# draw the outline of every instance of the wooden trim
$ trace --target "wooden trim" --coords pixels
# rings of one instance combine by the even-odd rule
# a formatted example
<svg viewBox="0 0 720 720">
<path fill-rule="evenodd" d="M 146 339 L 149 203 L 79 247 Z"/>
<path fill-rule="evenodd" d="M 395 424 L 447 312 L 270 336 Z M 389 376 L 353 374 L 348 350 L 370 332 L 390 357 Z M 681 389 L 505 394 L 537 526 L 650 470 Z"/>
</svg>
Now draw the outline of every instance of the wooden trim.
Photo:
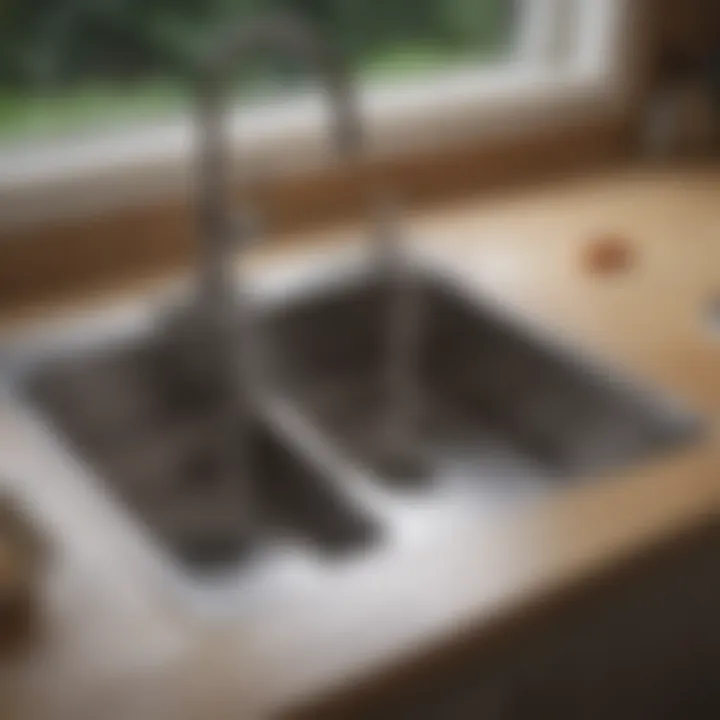
<svg viewBox="0 0 720 720">
<path fill-rule="evenodd" d="M 337 169 L 316 173 L 309 177 L 291 177 L 257 188 L 257 199 L 273 236 L 343 220 L 351 220 L 368 212 L 366 187 L 381 180 L 397 188 L 404 202 L 411 208 L 491 187 L 496 188 L 520 181 L 532 181 L 542 177 L 581 170 L 618 158 L 625 129 L 623 121 L 608 124 L 606 119 L 595 125 L 556 129 L 524 139 L 508 139 L 493 145 L 485 141 L 474 146 L 404 157 L 365 168 Z M 60 297 L 122 285 L 139 277 L 159 274 L 188 266 L 193 257 L 194 217 L 190 199 L 185 197 L 145 206 L 133 207 L 0 233 L 0 311 Z"/>
</svg>

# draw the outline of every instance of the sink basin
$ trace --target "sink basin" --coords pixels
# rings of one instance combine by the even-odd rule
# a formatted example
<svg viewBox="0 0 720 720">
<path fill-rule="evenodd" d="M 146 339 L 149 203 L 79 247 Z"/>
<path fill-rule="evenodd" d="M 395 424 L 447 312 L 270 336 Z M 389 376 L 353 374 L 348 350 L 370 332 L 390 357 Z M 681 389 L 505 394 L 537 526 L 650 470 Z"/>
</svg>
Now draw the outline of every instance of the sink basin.
<svg viewBox="0 0 720 720">
<path fill-rule="evenodd" d="M 353 502 L 323 469 L 295 451 L 292 439 L 261 419 L 250 430 L 248 452 L 252 483 L 245 489 L 239 474 L 223 473 L 222 449 L 217 446 L 218 433 L 209 408 L 196 398 L 179 397 L 160 378 L 150 342 L 131 345 L 124 344 L 47 363 L 31 375 L 28 390 L 35 404 L 50 421 L 56 432 L 126 506 L 142 520 L 168 552 L 193 572 L 217 571 L 234 564 L 256 546 L 279 540 L 298 543 L 323 556 L 349 553 L 371 543 L 377 529 L 367 513 Z M 250 498 L 253 510 L 251 519 L 245 515 L 245 492 Z"/>
<path fill-rule="evenodd" d="M 242 483 L 243 473 L 223 473 L 222 455 L 233 449 L 218 447 L 219 426 L 212 410 L 218 397 L 213 383 L 186 383 L 190 377 L 210 378 L 199 341 L 187 367 L 171 361 L 184 345 L 162 344 L 155 311 L 116 324 L 110 319 L 66 337 L 63 332 L 19 353 L 13 382 L 75 455 L 147 528 L 176 560 L 192 572 L 223 570 L 258 546 L 293 545 L 314 556 L 347 558 L 387 541 L 415 508 L 447 513 L 444 497 L 460 499 L 455 508 L 475 514 L 477 508 L 532 498 L 570 482 L 580 482 L 667 452 L 694 437 L 696 420 L 667 400 L 607 371 L 487 301 L 438 269 L 418 271 L 415 286 L 419 323 L 413 357 L 415 397 L 401 450 L 394 456 L 386 434 L 388 309 L 395 293 L 388 281 L 362 265 L 350 271 L 317 271 L 272 285 L 257 289 L 257 356 L 264 359 L 247 451 L 251 482 Z"/>
<path fill-rule="evenodd" d="M 641 461 L 687 441 L 695 431 L 695 422 L 665 400 L 615 376 L 510 316 L 508 312 L 481 300 L 448 275 L 425 268 L 415 284 L 419 329 L 415 362 L 416 412 L 408 427 L 412 445 L 410 471 L 389 459 L 382 429 L 387 406 L 387 315 L 392 294 L 391 285 L 372 272 L 352 273 L 284 299 L 265 319 L 270 357 L 275 359 L 274 377 L 281 393 L 293 398 L 313 422 L 352 459 L 369 469 L 378 481 L 412 488 L 433 485 L 464 485 L 504 494 L 581 478 Z"/>
</svg>

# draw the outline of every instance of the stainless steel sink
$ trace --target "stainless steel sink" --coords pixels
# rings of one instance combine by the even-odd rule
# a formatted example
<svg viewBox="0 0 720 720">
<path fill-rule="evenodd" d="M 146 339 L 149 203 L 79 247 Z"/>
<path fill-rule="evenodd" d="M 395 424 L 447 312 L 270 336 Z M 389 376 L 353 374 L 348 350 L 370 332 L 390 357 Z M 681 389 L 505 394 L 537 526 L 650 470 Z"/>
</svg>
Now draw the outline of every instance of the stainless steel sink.
<svg viewBox="0 0 720 720">
<path fill-rule="evenodd" d="M 248 433 L 249 486 L 238 472 L 225 472 L 222 450 L 208 397 L 180 394 L 176 385 L 167 383 L 158 364 L 152 335 L 141 340 L 72 352 L 71 357 L 43 363 L 27 378 L 26 389 L 29 397 L 71 448 L 135 515 L 140 518 L 167 550 L 194 572 L 221 570 L 233 565 L 258 546 L 281 539 L 298 543 L 323 556 L 344 555 L 360 549 L 373 540 L 378 529 L 367 513 L 348 497 L 321 466 L 297 450 L 294 440 L 262 418 L 256 417 Z"/>
<path fill-rule="evenodd" d="M 693 419 L 655 394 L 650 394 L 510 316 L 506 311 L 478 298 L 448 275 L 425 269 L 416 286 L 418 334 L 413 379 L 416 409 L 406 434 L 414 445 L 409 454 L 414 462 L 399 465 L 388 454 L 383 431 L 387 402 L 387 316 L 397 289 L 375 272 L 358 272 L 303 292 L 281 304 L 264 321 L 270 348 L 268 355 L 276 360 L 275 376 L 282 393 L 292 397 L 332 441 L 384 482 L 420 488 L 432 485 L 465 485 L 505 494 L 529 486 L 551 486 L 561 481 L 581 479 L 638 462 L 686 442 L 697 429 Z"/>
<path fill-rule="evenodd" d="M 407 255 L 392 194 L 382 185 L 373 190 L 372 268 L 343 274 L 332 268 L 290 291 L 248 303 L 247 285 L 229 270 L 234 245 L 247 246 L 255 224 L 246 206 L 238 219 L 230 206 L 221 95 L 232 64 L 257 49 L 292 51 L 321 70 L 337 119 L 337 144 L 345 157 L 359 156 L 361 132 L 350 85 L 330 52 L 303 25 L 291 20 L 272 20 L 232 29 L 226 42 L 215 42 L 199 77 L 200 158 L 199 215 L 201 260 L 195 280 L 195 296 L 186 311 L 159 325 L 153 308 L 140 324 L 117 334 L 111 343 L 98 332 L 77 343 L 60 334 L 19 363 L 19 385 L 72 450 L 138 516 L 174 556 L 198 571 L 234 563 L 256 545 L 282 538 L 327 553 L 362 549 L 377 539 L 398 494 L 387 490 L 399 483 L 416 489 L 438 506 L 436 490 L 447 487 L 488 497 L 534 495 L 564 480 L 578 480 L 664 452 L 688 439 L 696 429 L 693 420 L 661 399 L 613 377 L 472 296 L 443 274 L 418 269 Z"/>
<path fill-rule="evenodd" d="M 14 383 L 74 453 L 142 521 L 171 554 L 194 572 L 232 567 L 256 547 L 281 540 L 317 556 L 351 558 L 391 541 L 393 518 L 404 498 L 424 498 L 425 505 L 442 508 L 443 496 L 454 496 L 471 515 L 476 501 L 514 505 L 572 483 L 601 478 L 606 471 L 638 463 L 682 445 L 698 431 L 696 419 L 663 398 L 613 374 L 477 296 L 455 277 L 425 268 L 417 277 L 417 343 L 410 367 L 415 367 L 415 413 L 409 415 L 410 463 L 398 466 L 383 433 L 387 408 L 388 310 L 398 288 L 362 262 L 359 266 L 317 268 L 257 290 L 254 304 L 263 375 L 248 435 L 238 434 L 237 447 L 246 436 L 249 474 L 223 472 L 211 385 L 186 386 L 173 375 L 167 344 L 160 353 L 155 312 L 114 331 L 108 320 L 109 337 L 92 328 L 73 339 L 61 332 L 18 356 Z"/>
</svg>

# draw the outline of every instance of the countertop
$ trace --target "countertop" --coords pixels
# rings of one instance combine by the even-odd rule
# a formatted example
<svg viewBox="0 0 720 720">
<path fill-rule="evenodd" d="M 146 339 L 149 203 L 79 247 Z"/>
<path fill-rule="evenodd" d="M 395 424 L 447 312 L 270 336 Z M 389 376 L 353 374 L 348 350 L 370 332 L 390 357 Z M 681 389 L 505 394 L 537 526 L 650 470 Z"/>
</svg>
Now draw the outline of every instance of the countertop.
<svg viewBox="0 0 720 720">
<path fill-rule="evenodd" d="M 479 648 L 487 641 L 487 651 L 509 627 L 519 629 L 531 610 L 554 599 L 569 598 L 577 588 L 715 518 L 720 507 L 720 447 L 714 429 L 720 403 L 720 171 L 625 171 L 566 181 L 496 197 L 470 198 L 404 219 L 409 236 L 470 268 L 483 291 L 624 371 L 685 401 L 706 421 L 706 430 L 691 447 L 597 482 L 572 486 L 528 507 L 416 536 L 389 553 L 334 570 L 261 580 L 216 604 L 199 600 L 150 561 L 123 518 L 62 467 L 36 452 L 32 433 L 0 397 L 0 475 L 57 549 L 46 586 L 44 627 L 39 642 L 25 659 L 0 671 L 0 711 L 23 718 L 245 718 L 276 714 L 404 664 L 470 632 Z M 628 269 L 608 276 L 589 273 L 583 259 L 587 242 L 608 234 L 628 239 L 634 260 Z M 298 237 L 256 257 L 258 263 L 272 263 L 280 256 L 360 241 L 357 228 L 340 228 Z M 62 312 L 57 308 L 5 318 L 0 326 L 1 344 Z M 86 314 L 111 302 L 105 297 L 70 304 L 64 312 Z M 147 286 L 130 289 L 117 303 L 133 302 L 153 289 Z"/>
</svg>

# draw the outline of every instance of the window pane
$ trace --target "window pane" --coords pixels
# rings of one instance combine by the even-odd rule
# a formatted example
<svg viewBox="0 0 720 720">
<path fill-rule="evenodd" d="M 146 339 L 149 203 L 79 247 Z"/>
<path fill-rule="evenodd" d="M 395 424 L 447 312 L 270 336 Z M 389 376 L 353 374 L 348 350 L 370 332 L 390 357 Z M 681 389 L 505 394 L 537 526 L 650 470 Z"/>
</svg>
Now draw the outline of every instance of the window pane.
<svg viewBox="0 0 720 720">
<path fill-rule="evenodd" d="M 344 54 L 359 77 L 382 80 L 435 71 L 460 63 L 493 61 L 508 56 L 512 43 L 516 2 L 510 0 L 214 0 L 6 0 L 0 7 L 0 136 L 2 140 L 80 130 L 90 125 L 127 122 L 173 111 L 189 103 L 186 69 L 209 38 L 228 24 L 242 22 L 277 8 L 289 10 L 310 22 Z M 238 69 L 237 90 L 238 94 L 288 90 L 302 81 L 307 72 L 287 58 L 260 58 Z"/>
</svg>

